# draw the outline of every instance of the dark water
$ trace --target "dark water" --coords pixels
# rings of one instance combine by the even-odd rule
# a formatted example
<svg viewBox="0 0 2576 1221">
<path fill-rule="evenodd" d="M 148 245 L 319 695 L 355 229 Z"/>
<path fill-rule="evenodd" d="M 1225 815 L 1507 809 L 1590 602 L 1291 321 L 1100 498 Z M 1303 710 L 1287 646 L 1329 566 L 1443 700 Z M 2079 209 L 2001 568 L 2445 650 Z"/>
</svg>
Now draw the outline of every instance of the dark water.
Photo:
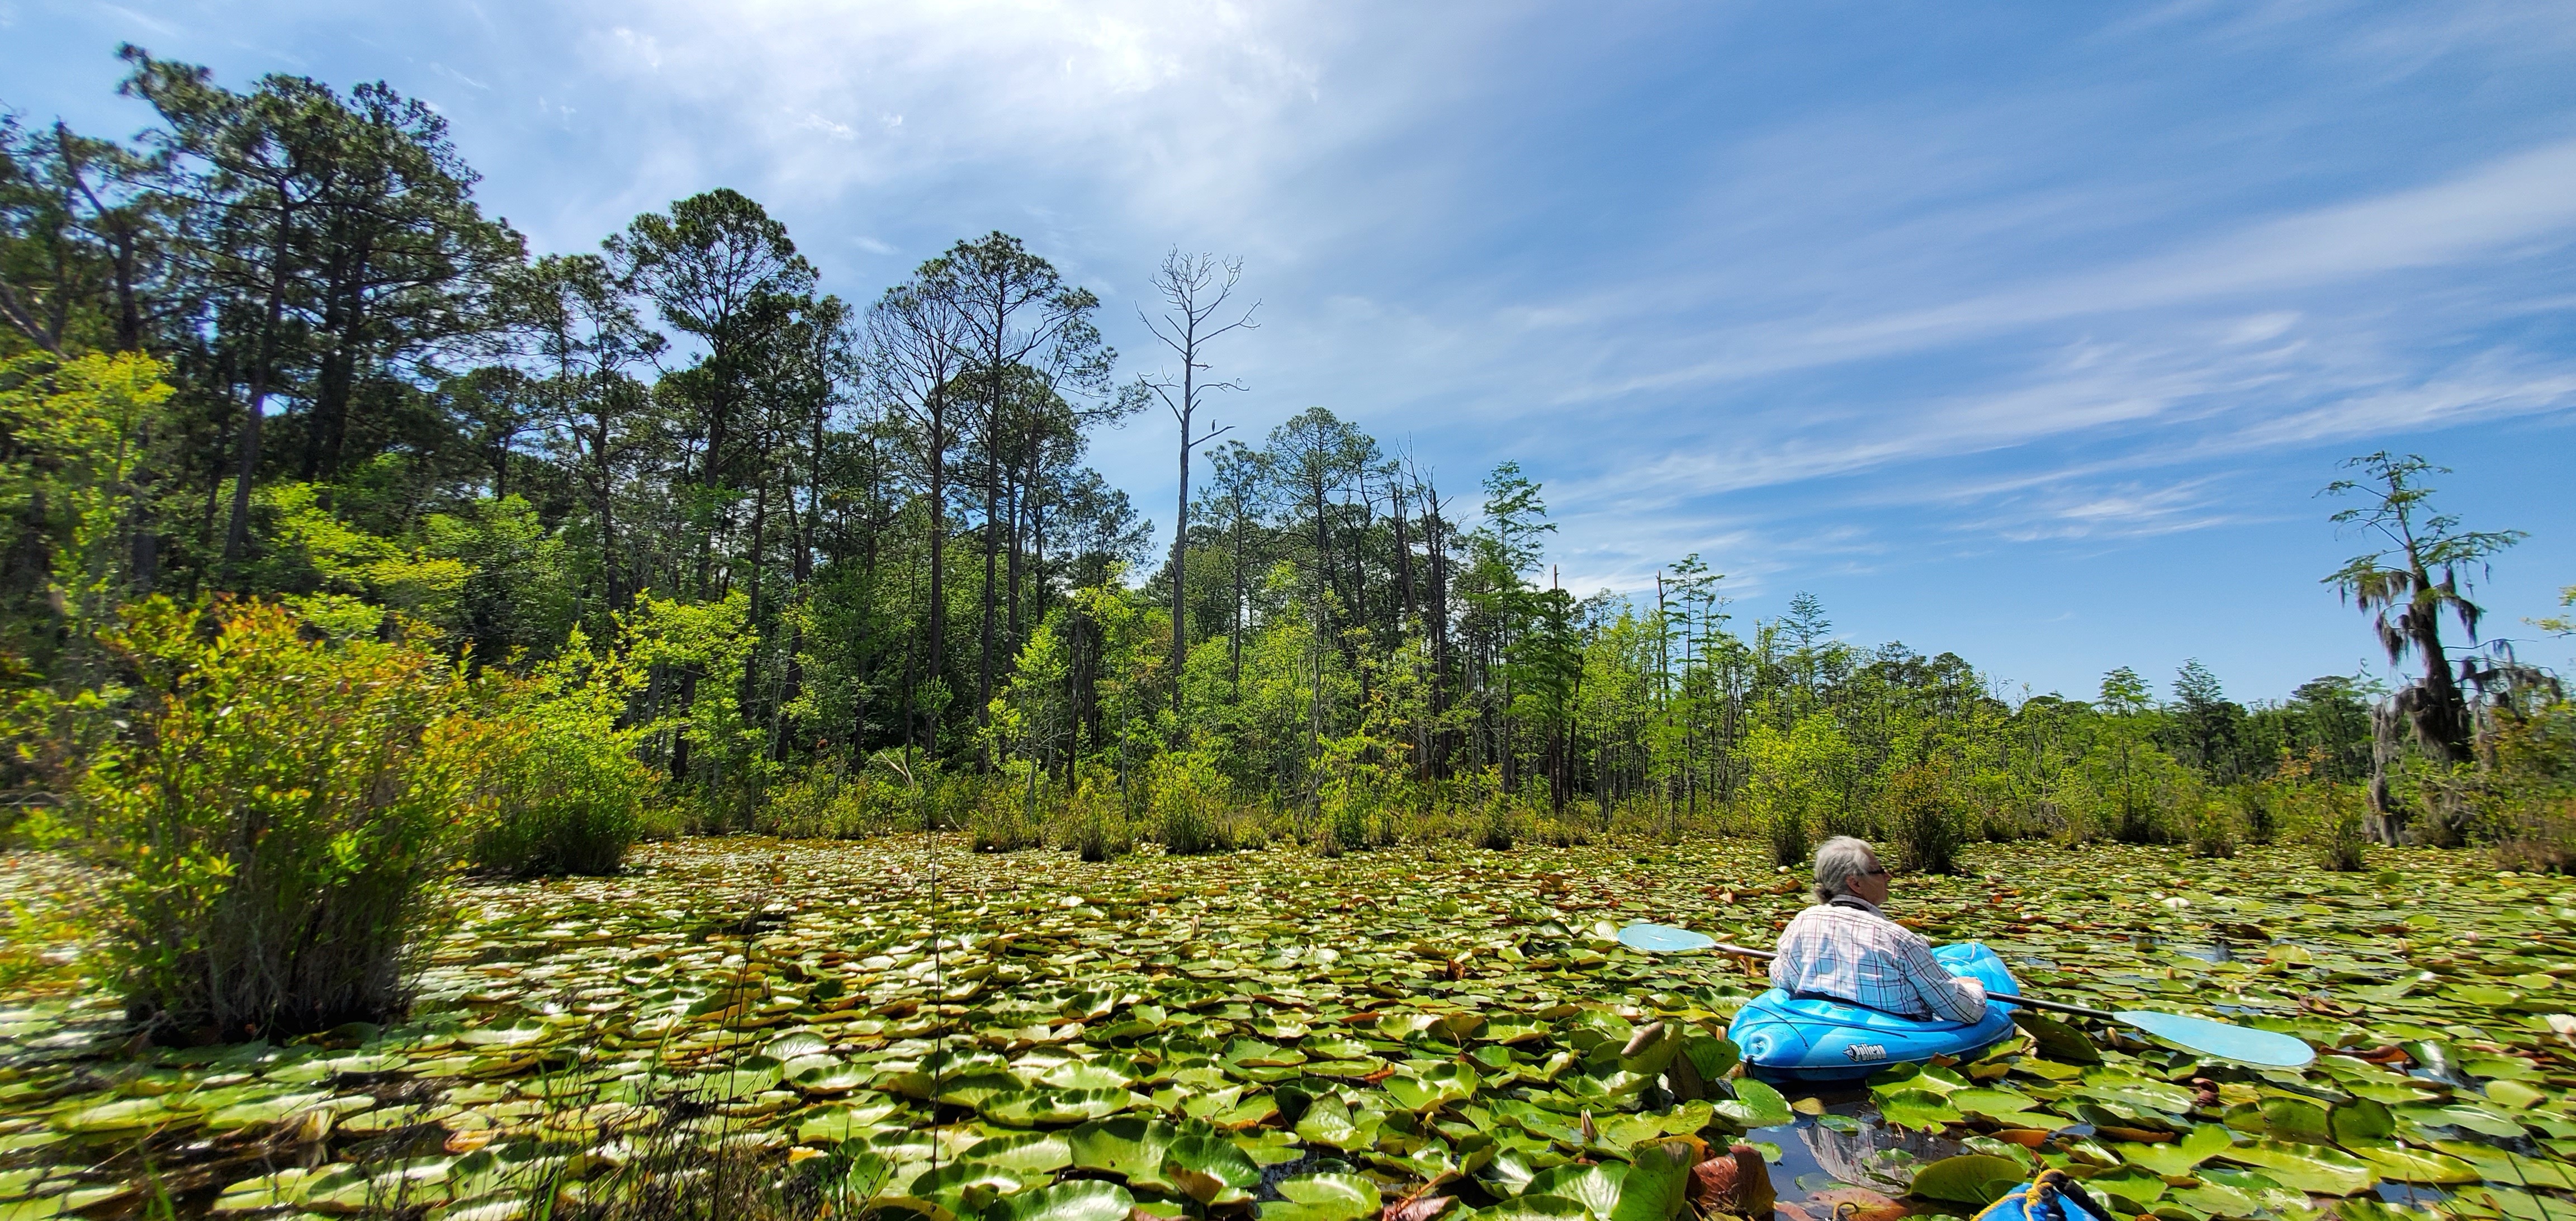
<svg viewBox="0 0 2576 1221">
<path fill-rule="evenodd" d="M 1777 1145 L 1781 1159 L 1770 1168 L 1778 1198 L 1784 1202 L 1799 1202 L 1818 1192 L 1845 1185 L 1869 1188 L 1890 1195 L 1902 1195 L 1919 1166 L 1964 1151 L 1958 1142 L 1882 1123 L 1866 1094 L 1823 1095 L 1828 1119 L 1800 1114 L 1792 1124 L 1754 1130 L 1747 1139 Z"/>
<path fill-rule="evenodd" d="M 1823 1096 L 1826 1118 L 1801 1115 L 1791 1124 L 1754 1130 L 1746 1139 L 1776 1145 L 1781 1156 L 1770 1168 L 1778 1200 L 1793 1204 L 1841 1185 L 1864 1187 L 1892 1196 L 1902 1195 L 1920 1166 L 1968 1151 L 1961 1142 L 1881 1123 L 1876 1109 L 1865 1092 Z M 2437 1187 L 2383 1181 L 2376 1190 L 2379 1200 L 2423 1207 L 2445 1201 L 2449 1193 Z M 2089 1126 L 2075 1125 L 2063 1130 L 2089 1136 Z"/>
</svg>

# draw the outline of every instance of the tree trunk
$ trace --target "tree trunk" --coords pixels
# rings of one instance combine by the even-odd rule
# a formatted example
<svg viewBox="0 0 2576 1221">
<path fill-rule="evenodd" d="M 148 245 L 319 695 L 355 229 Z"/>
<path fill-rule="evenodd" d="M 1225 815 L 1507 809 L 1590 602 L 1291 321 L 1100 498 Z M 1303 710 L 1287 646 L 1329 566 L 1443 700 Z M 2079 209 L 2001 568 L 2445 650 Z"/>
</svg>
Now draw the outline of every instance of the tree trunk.
<svg viewBox="0 0 2576 1221">
<path fill-rule="evenodd" d="M 248 550 L 251 491 L 260 459 L 262 424 L 272 369 L 276 358 L 276 337 L 282 322 L 293 210 L 285 201 L 286 191 L 281 185 L 279 212 L 271 249 L 271 274 L 259 345 L 259 355 L 251 372 L 248 400 L 240 437 L 239 457 L 222 561 L 228 581 L 237 575 L 237 567 Z"/>
</svg>

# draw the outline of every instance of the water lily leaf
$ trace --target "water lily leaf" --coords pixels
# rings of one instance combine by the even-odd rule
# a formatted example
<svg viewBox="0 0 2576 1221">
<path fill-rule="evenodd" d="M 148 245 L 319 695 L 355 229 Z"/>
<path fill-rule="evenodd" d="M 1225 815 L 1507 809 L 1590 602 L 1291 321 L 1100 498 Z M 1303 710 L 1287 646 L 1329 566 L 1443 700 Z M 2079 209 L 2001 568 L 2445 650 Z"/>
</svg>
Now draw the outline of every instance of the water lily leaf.
<svg viewBox="0 0 2576 1221">
<path fill-rule="evenodd" d="M 1073 1061 L 1057 1067 L 1038 1078 L 1038 1083 L 1058 1090 L 1103 1089 L 1126 1090 L 1134 1083 L 1132 1078 L 1109 1065 L 1084 1061 Z"/>
<path fill-rule="evenodd" d="M 2448 1105 L 2408 1104 L 2392 1107 L 2391 1112 L 2396 1118 L 2432 1128 L 2451 1127 L 2492 1137 L 2511 1139 L 2526 1135 L 2526 1130 L 2518 1123 L 2484 1107 L 2462 1103 Z"/>
<path fill-rule="evenodd" d="M 931 1101 L 934 1089 L 944 1089 L 962 1078 L 979 1078 L 994 1075 L 1008 1076 L 1008 1065 L 1000 1056 L 987 1053 L 934 1052 L 922 1057 L 914 1066 L 883 1072 L 876 1083 L 878 1088 L 920 1101 Z M 1018 1086 L 1017 1078 L 1011 1078 L 1011 1086 Z"/>
<path fill-rule="evenodd" d="M 1536 1041 L 1549 1033 L 1550 1028 L 1546 1023 L 1527 1018 L 1506 1016 L 1487 1019 L 1472 1036 L 1476 1041 L 1500 1044 L 1516 1044 Z"/>
<path fill-rule="evenodd" d="M 2459 1187 L 2452 1195 L 2453 1206 L 2465 1205 L 2476 1214 L 2503 1216 L 2513 1221 L 2561 1221 L 2568 1207 L 2565 1201 L 2516 1189 L 2486 1184 Z"/>
<path fill-rule="evenodd" d="M 1259 1209 L 1260 1221 L 1360 1221 L 1376 1217 L 1383 1205 L 1377 1184 L 1354 1174 L 1319 1173 L 1283 1179 L 1275 1186 L 1283 1201 L 1263 1203 Z"/>
<path fill-rule="evenodd" d="M 868 1084 L 875 1075 L 869 1069 L 828 1056 L 806 1056 L 789 1062 L 781 1068 L 788 1084 L 805 1093 L 828 1096 L 848 1093 Z"/>
<path fill-rule="evenodd" d="M 2101 1063 L 2101 1055 L 2090 1039 L 2072 1025 L 2024 1007 L 2015 1007 L 2011 1014 L 2014 1024 L 2032 1037 L 2043 1057 L 2064 1065 L 2092 1065 Z"/>
<path fill-rule="evenodd" d="M 1473 1097 L 1481 1083 L 1475 1073 L 1460 1064 L 1448 1063 L 1423 1071 L 1420 1075 L 1399 1075 L 1384 1082 L 1381 1087 L 1400 1105 L 1411 1111 L 1422 1112 Z"/>
<path fill-rule="evenodd" d="M 1000 1197 L 1023 1191 L 1032 1185 L 1032 1178 L 1043 1183 L 1045 1174 L 1032 1175 L 987 1163 L 967 1159 L 933 1168 L 917 1176 L 904 1188 L 906 1197 L 930 1202 L 953 1215 L 979 1214 Z"/>
<path fill-rule="evenodd" d="M 1786 1100 L 1774 1087 L 1746 1076 L 1731 1081 L 1735 1098 L 1714 1103 L 1714 1114 L 1743 1131 L 1792 1123 L 1795 1117 Z"/>
<path fill-rule="evenodd" d="M 1094 1180 L 1075 1180 L 1000 1199 L 985 1213 L 985 1221 L 1126 1221 L 1137 1205 L 1133 1195 L 1120 1185 Z"/>
<path fill-rule="evenodd" d="M 1694 1140 L 1671 1140 L 1637 1146 L 1632 1152 L 1628 1171 L 1620 1180 L 1617 1204 L 1603 1221 L 1668 1221 L 1680 1213 L 1686 1201 L 1690 1172 L 1704 1146 Z"/>
<path fill-rule="evenodd" d="M 798 1124 L 795 1133 L 797 1142 L 810 1145 L 853 1140 L 867 1140 L 898 1125 L 889 1122 L 900 1108 L 890 1101 L 827 1107 L 808 1113 Z"/>
<path fill-rule="evenodd" d="M 2528 1109 L 2547 1099 L 2548 1095 L 2518 1080 L 2495 1080 L 2487 1083 L 2485 1092 L 2490 1102 L 2514 1110 Z"/>
<path fill-rule="evenodd" d="M 2473 1165 L 2485 1180 L 2517 1186 L 2576 1190 L 2576 1167 L 2563 1162 L 2542 1160 L 2508 1152 L 2483 1143 L 2445 1140 L 2434 1142 L 2438 1149 Z"/>
<path fill-rule="evenodd" d="M 2274 1097 L 2263 1099 L 2257 1106 L 2259 1121 L 2253 1128 L 2282 1140 L 2311 1144 L 2330 1144 L 2333 1136 L 2325 1109 L 2303 1100 Z"/>
<path fill-rule="evenodd" d="M 2320 1194 L 2349 1195 L 2374 1187 L 2379 1177 L 2370 1165 L 2343 1151 L 2327 1147 L 2262 1139 L 2250 1145 L 2236 1146 L 2220 1156 L 2226 1160 L 2261 1168 L 2267 1176 L 2286 1187 Z"/>
<path fill-rule="evenodd" d="M 193 1112 L 173 1107 L 169 1101 L 158 1097 L 120 1099 L 92 1104 L 57 1115 L 52 1124 L 62 1131 L 83 1134 L 92 1134 L 146 1130 L 193 1118 Z M 323 1096 L 313 1096 L 314 1102 Z"/>
<path fill-rule="evenodd" d="M 1203 1206 L 1238 1203 L 1250 1199 L 1248 1189 L 1261 1183 L 1262 1171 L 1243 1151 L 1221 1137 L 1189 1136 L 1174 1142 L 1166 1152 L 1160 1178 Z"/>
<path fill-rule="evenodd" d="M 935 1101 L 952 1106 L 978 1107 L 987 1100 L 1002 1095 L 1015 1095 L 1028 1091 L 1018 1076 L 1004 1072 L 988 1071 L 947 1077 L 938 1082 L 933 1095 Z"/>
<path fill-rule="evenodd" d="M 2193 1090 L 2167 1082 L 2154 1080 L 2116 1069 L 2096 1069 L 2087 1072 L 2082 1080 L 2082 1097 L 2092 1102 L 2141 1113 L 2188 1114 L 2196 1103 Z"/>
<path fill-rule="evenodd" d="M 2021 1164 L 2001 1158 L 1978 1154 L 1965 1154 L 1935 1161 L 1916 1171 L 1909 1192 L 1923 1198 L 1982 1207 L 2002 1195 L 2022 1180 L 2023 1170 Z"/>
<path fill-rule="evenodd" d="M 781 1066 L 770 1065 L 700 1074 L 684 1083 L 681 1090 L 689 1096 L 707 1101 L 738 1101 L 774 1088 L 782 1082 Z"/>
<path fill-rule="evenodd" d="M 226 1132 L 279 1122 L 290 1116 L 327 1101 L 330 1097 L 328 1092 L 281 1094 L 237 1103 L 220 1109 L 206 1117 L 208 1131 Z"/>
<path fill-rule="evenodd" d="M 1962 1114 L 1975 1115 L 2010 1123 L 2019 1119 L 2039 1105 L 2036 1101 L 2015 1091 L 1991 1088 L 1970 1088 L 1956 1091 L 1948 1095 L 1947 1102 Z"/>
<path fill-rule="evenodd" d="M 1271 1129 L 1259 1129 L 1234 1136 L 1229 1139 L 1257 1165 L 1268 1167 L 1295 1161 L 1304 1156 L 1304 1151 L 1291 1134 Z"/>
<path fill-rule="evenodd" d="M 2245 1217 L 2251 1215 L 2259 1206 L 2253 1196 L 2238 1189 L 2215 1183 L 2205 1182 L 2168 1190 L 2166 1204 L 2176 1205 L 2203 1216 Z"/>
<path fill-rule="evenodd" d="M 2166 1193 L 2168 1186 L 2162 1177 L 2141 1169 L 2125 1166 L 2095 1174 L 2082 1182 L 2087 1190 L 2116 1198 L 2133 1206 L 2126 1211 L 2142 1212 L 2153 1207 Z"/>
<path fill-rule="evenodd" d="M 2345 1145 L 2348 1150 L 2377 1170 L 2382 1177 L 2400 1182 L 2441 1185 L 2475 1182 L 2484 1177 L 2478 1168 L 2463 1160 L 2434 1150 L 2406 1147 L 2390 1142 L 2356 1142 Z"/>
<path fill-rule="evenodd" d="M 2329 1114 L 2329 1123 L 2335 1142 L 2349 1147 L 2352 1141 L 2385 1140 L 2396 1136 L 2396 1124 L 2393 1116 L 2385 1105 L 2366 1099 L 2358 1099 L 2335 1107 Z"/>
<path fill-rule="evenodd" d="M 1252 1039 L 1237 1039 L 1227 1047 L 1223 1059 L 1229 1063 L 1250 1067 L 1287 1067 L 1306 1063 L 1310 1057 L 1305 1052 Z"/>
<path fill-rule="evenodd" d="M 545 1041 L 557 1032 L 556 1028 L 533 1018 L 466 1029 L 456 1036 L 458 1042 L 464 1046 L 482 1048 L 511 1048 L 528 1046 Z"/>
<path fill-rule="evenodd" d="M 2116 1144 L 2111 1148 L 2129 1164 L 2142 1167 L 2154 1174 L 2175 1177 L 2190 1175 L 2202 1162 L 2233 1147 L 2234 1139 L 2226 1128 L 2213 1124 L 2200 1124 L 2174 1142 L 2153 1144 L 2131 1142 Z"/>
<path fill-rule="evenodd" d="M 1328 1096 L 1314 1100 L 1299 1120 L 1295 1129 L 1299 1137 L 1309 1142 L 1347 1151 L 1366 1148 L 1374 1144 L 1378 1125 L 1374 1116 L 1365 1115 L 1355 1116 L 1339 1098 Z"/>
<path fill-rule="evenodd" d="M 344 1075 L 375 1075 L 399 1071 L 411 1064 L 409 1057 L 391 1054 L 364 1054 L 306 1060 L 263 1074 L 267 1080 L 288 1084 L 307 1084 L 325 1081 Z"/>
<path fill-rule="evenodd" d="M 999 1092 L 981 1098 L 975 1105 L 985 1118 L 996 1123 L 1013 1126 L 1074 1124 L 1097 1119 L 1147 1104 L 1148 1100 L 1126 1089 L 1070 1089 L 1066 1090 L 1026 1090 Z"/>
<path fill-rule="evenodd" d="M 1595 1164 L 1568 1164 L 1541 1170 L 1528 1183 L 1524 1196 L 1555 1196 L 1574 1201 L 1595 1216 L 1606 1219 L 1619 1204 L 1622 1181 L 1630 1168 L 1617 1161 Z"/>
<path fill-rule="evenodd" d="M 1694 1034 L 1684 1038 L 1682 1052 L 1704 1083 L 1722 1080 L 1741 1060 L 1741 1050 L 1731 1039 Z"/>
<path fill-rule="evenodd" d="M 1888 1123 L 1926 1131 L 1938 1131 L 1950 1124 L 1962 1121 L 1963 1115 L 1939 1094 L 1921 1090 L 1904 1090 L 1878 1098 L 1880 1116 Z"/>
<path fill-rule="evenodd" d="M 1072 1165 L 1073 1157 L 1069 1140 L 1062 1133 L 1026 1132 L 987 1137 L 961 1151 L 958 1157 L 1027 1174 L 1046 1174 Z"/>
<path fill-rule="evenodd" d="M 1581 1221 L 1596 1217 L 1585 1205 L 1567 1197 L 1543 1194 L 1523 1194 L 1475 1212 L 1475 1221 Z"/>
<path fill-rule="evenodd" d="M 1131 1178 L 1152 1176 L 1159 1172 L 1166 1152 L 1179 1136 L 1177 1130 L 1166 1124 L 1134 1117 L 1125 1117 L 1084 1123 L 1071 1130 L 1066 1136 L 1073 1166 L 1117 1174 Z"/>
</svg>

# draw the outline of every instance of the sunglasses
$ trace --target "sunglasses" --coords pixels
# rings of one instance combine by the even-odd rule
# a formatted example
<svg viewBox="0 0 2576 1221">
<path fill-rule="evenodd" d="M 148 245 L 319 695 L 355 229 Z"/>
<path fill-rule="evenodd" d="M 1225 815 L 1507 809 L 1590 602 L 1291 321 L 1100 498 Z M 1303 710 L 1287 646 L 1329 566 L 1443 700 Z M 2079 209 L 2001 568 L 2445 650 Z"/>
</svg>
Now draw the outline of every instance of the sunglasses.
<svg viewBox="0 0 2576 1221">
<path fill-rule="evenodd" d="M 1869 871 L 1863 871 L 1859 876 L 1888 877 L 1893 877 L 1893 872 L 1882 865 Z"/>
</svg>

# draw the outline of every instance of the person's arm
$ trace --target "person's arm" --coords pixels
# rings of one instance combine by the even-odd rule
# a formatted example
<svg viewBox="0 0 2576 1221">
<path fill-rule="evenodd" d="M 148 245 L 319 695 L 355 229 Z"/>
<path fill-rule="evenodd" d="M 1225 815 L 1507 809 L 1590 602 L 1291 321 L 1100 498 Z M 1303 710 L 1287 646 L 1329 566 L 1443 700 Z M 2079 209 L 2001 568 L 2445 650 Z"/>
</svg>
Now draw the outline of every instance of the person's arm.
<svg viewBox="0 0 2576 1221">
<path fill-rule="evenodd" d="M 1901 937 L 1901 956 L 1909 979 L 1918 993 L 1936 1015 L 1964 1024 L 1975 1024 L 1985 1016 L 1986 1000 L 1982 984 L 1974 979 L 1954 975 L 1932 955 L 1927 944 L 1914 936 Z"/>
</svg>

